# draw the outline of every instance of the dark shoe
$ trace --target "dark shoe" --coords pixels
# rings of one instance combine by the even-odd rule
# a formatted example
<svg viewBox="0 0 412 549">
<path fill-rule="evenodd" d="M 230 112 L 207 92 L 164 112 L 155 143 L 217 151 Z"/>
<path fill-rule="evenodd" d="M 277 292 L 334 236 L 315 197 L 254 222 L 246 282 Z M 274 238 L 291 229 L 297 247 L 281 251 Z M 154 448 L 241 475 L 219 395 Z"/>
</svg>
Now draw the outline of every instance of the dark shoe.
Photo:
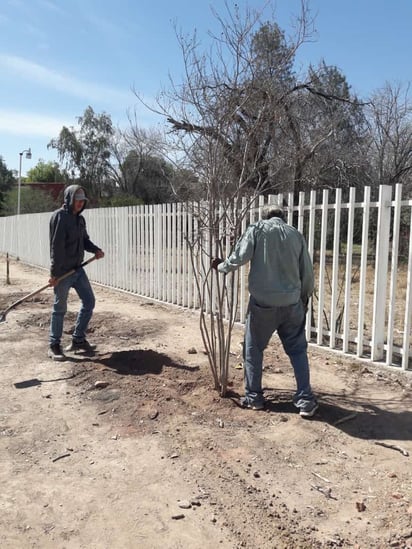
<svg viewBox="0 0 412 549">
<path fill-rule="evenodd" d="M 299 412 L 300 416 L 307 418 L 313 417 L 318 409 L 319 405 L 316 400 L 300 400 L 297 406 L 299 408 Z"/>
<path fill-rule="evenodd" d="M 80 342 L 72 339 L 72 343 L 64 350 L 74 352 L 82 351 L 90 353 L 93 353 L 96 348 L 96 345 L 92 344 L 90 344 L 85 338 L 84 340 Z"/>
<path fill-rule="evenodd" d="M 246 396 L 240 399 L 240 403 L 241 407 L 250 409 L 255 410 L 263 410 L 264 408 L 264 402 L 262 401 L 255 401 Z"/>
<path fill-rule="evenodd" d="M 52 358 L 52 360 L 57 361 L 64 361 L 66 358 L 60 344 L 51 344 L 48 350 L 48 357 Z"/>
</svg>

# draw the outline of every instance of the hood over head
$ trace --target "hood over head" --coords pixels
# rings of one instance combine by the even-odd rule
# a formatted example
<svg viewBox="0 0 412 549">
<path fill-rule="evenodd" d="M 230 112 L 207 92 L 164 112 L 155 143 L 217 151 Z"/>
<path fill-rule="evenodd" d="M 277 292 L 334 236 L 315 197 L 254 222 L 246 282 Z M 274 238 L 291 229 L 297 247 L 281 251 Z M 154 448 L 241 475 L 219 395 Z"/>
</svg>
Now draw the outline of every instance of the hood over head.
<svg viewBox="0 0 412 549">
<path fill-rule="evenodd" d="M 83 207 L 79 213 L 83 211 L 86 205 L 87 199 L 84 189 L 78 185 L 69 185 L 64 191 L 64 208 L 71 213 L 73 212 L 73 204 L 75 199 L 85 200 Z"/>
</svg>

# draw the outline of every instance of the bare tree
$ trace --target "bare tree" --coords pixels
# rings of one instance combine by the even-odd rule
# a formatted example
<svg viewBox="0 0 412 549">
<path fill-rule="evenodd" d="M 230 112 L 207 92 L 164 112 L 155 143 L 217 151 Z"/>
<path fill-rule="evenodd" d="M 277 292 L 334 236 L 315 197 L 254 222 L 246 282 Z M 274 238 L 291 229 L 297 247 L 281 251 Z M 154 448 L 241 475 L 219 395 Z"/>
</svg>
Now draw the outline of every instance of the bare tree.
<svg viewBox="0 0 412 549">
<path fill-rule="evenodd" d="M 178 35 L 185 67 L 185 80 L 178 84 L 171 79 L 170 86 L 159 95 L 155 111 L 166 117 L 170 127 L 170 136 L 178 161 L 183 162 L 196 173 L 204 200 L 192 208 L 196 228 L 188 239 L 201 307 L 200 327 L 216 388 L 224 396 L 227 390 L 229 356 L 233 326 L 238 316 L 238 274 L 224 276 L 210 271 L 210 258 L 226 256 L 250 219 L 249 212 L 257 197 L 292 188 L 296 179 L 296 155 L 291 154 L 300 139 L 302 158 L 312 150 L 311 156 L 330 135 L 332 128 L 326 128 L 326 134 L 313 135 L 314 145 L 303 144 L 304 132 L 292 133 L 299 125 L 302 112 L 297 106 L 303 97 L 312 96 L 326 101 L 347 100 L 319 87 L 308 78 L 295 74 L 293 66 L 297 49 L 312 36 L 313 27 L 306 1 L 302 0 L 300 13 L 293 28 L 293 36 L 287 38 L 274 19 L 263 21 L 259 12 L 246 9 L 243 13 L 236 4 L 232 10 L 226 3 L 226 16 L 214 13 L 220 25 L 220 33 L 211 36 L 210 50 L 202 53 L 196 33 L 191 36 Z"/>
<path fill-rule="evenodd" d="M 410 191 L 412 168 L 412 104 L 409 97 L 409 86 L 393 85 L 388 83 L 372 97 L 369 112 L 369 117 L 371 132 L 368 155 L 371 160 L 376 184 L 387 184 L 392 185 L 398 183 L 407 184 Z"/>
<path fill-rule="evenodd" d="M 282 166 L 277 160 L 279 148 L 283 146 L 281 136 L 285 102 L 300 86 L 292 72 L 293 59 L 297 49 L 308 37 L 308 10 L 302 1 L 302 12 L 297 21 L 296 36 L 288 41 L 276 23 L 262 23 L 259 13 L 248 9 L 243 14 L 238 7 L 230 9 L 226 3 L 226 17 L 214 13 L 220 25 L 220 34 L 211 35 L 211 47 L 208 53 L 201 53 L 196 33 L 192 36 L 178 35 L 185 67 L 185 79 L 181 85 L 171 80 L 170 87 L 159 95 L 156 110 L 166 117 L 171 129 L 169 137 L 176 152 L 176 160 L 196 173 L 204 200 L 193 205 L 191 211 L 194 217 L 195 229 L 188 241 L 194 273 L 201 305 L 200 328 L 213 376 L 215 388 L 224 396 L 227 390 L 229 356 L 233 326 L 238 316 L 238 275 L 233 273 L 225 277 L 211 271 L 209 262 L 213 256 L 225 256 L 239 236 L 251 206 L 259 195 L 281 188 L 280 173 Z"/>
</svg>

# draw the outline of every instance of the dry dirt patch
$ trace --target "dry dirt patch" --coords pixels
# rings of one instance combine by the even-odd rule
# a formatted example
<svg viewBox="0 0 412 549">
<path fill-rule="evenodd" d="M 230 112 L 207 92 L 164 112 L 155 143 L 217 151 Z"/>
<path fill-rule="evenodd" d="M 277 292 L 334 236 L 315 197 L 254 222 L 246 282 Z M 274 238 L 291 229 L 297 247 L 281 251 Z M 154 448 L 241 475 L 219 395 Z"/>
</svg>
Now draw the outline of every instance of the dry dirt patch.
<svg viewBox="0 0 412 549">
<path fill-rule="evenodd" d="M 196 314 L 96 286 L 97 304 L 89 338 L 99 345 L 95 356 L 73 355 L 66 363 L 56 364 L 45 357 L 52 292 L 47 291 L 35 301 L 19 306 L 0 327 L 2 378 L 0 424 L 0 478 L 2 487 L 0 543 L 1 547 L 174 548 L 181 547 L 274 548 L 353 547 L 365 548 L 412 547 L 412 417 L 411 374 L 366 365 L 314 348 L 310 350 L 313 384 L 321 403 L 319 414 L 312 421 L 301 420 L 290 401 L 294 385 L 292 371 L 275 337 L 266 354 L 264 380 L 268 402 L 264 412 L 241 410 L 235 402 L 242 391 L 242 372 L 238 367 L 242 329 L 234 337 L 229 397 L 222 400 L 214 390 L 202 344 Z M 0 284 L 0 310 L 43 283 L 46 273 L 20 264 L 12 264 L 12 285 Z M 73 295 L 65 326 L 67 343 L 79 301 Z"/>
</svg>

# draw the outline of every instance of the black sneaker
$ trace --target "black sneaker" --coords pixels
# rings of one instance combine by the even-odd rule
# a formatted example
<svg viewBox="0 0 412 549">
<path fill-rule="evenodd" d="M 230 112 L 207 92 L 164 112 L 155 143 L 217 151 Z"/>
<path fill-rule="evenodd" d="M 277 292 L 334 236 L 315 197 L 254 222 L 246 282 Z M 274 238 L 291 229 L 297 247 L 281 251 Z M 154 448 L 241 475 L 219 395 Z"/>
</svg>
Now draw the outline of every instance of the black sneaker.
<svg viewBox="0 0 412 549">
<path fill-rule="evenodd" d="M 60 344 L 51 344 L 48 350 L 48 357 L 55 361 L 64 361 L 66 358 Z"/>
<path fill-rule="evenodd" d="M 82 351 L 90 353 L 93 353 L 96 348 L 96 345 L 92 344 L 91 344 L 85 339 L 81 341 L 72 340 L 71 344 L 64 350 L 74 352 Z"/>
<path fill-rule="evenodd" d="M 314 416 L 317 411 L 319 407 L 319 405 L 316 400 L 311 400 L 307 401 L 301 400 L 298 407 L 300 416 L 306 418 L 310 418 Z"/>
</svg>

